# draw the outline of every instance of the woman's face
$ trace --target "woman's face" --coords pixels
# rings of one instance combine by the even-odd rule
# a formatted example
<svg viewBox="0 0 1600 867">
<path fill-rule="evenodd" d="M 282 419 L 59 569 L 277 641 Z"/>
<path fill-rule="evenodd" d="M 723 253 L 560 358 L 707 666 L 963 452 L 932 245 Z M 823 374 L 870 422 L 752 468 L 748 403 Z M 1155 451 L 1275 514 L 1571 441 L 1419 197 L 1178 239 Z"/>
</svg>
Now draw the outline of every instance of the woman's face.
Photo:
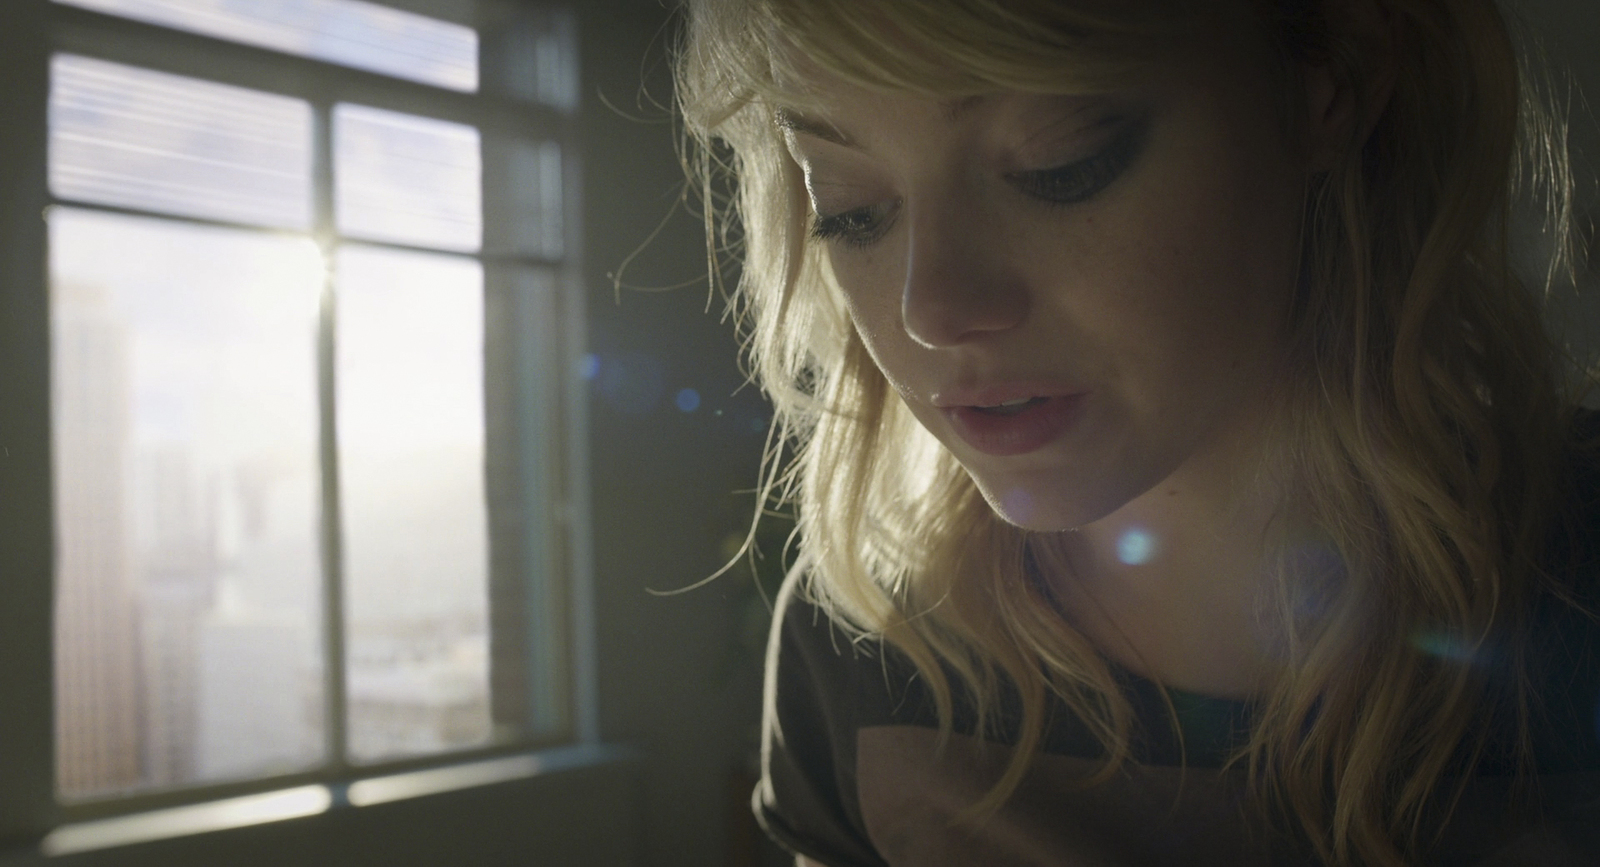
<svg viewBox="0 0 1600 867">
<path fill-rule="evenodd" d="M 1092 523 L 1142 496 L 1167 496 L 1198 480 L 1224 478 L 1256 444 L 1272 381 L 1284 362 L 1287 313 L 1296 273 L 1306 165 L 1284 137 L 1265 65 L 1225 60 L 1168 70 L 1141 87 L 1107 95 L 1054 97 L 1008 93 L 951 101 L 873 92 L 838 82 L 819 84 L 825 112 L 777 112 L 814 207 L 814 242 L 824 244 L 854 323 L 877 365 L 916 417 L 960 460 L 999 514 L 1025 529 L 1058 530 Z"/>
</svg>

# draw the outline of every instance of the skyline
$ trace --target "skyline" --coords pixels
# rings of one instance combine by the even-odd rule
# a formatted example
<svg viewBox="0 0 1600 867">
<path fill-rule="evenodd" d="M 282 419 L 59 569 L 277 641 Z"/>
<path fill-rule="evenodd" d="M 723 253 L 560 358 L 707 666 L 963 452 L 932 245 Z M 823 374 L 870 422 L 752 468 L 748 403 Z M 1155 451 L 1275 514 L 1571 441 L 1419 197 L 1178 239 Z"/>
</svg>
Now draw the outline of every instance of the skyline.
<svg viewBox="0 0 1600 867">
<path fill-rule="evenodd" d="M 88 525 L 65 511 L 57 517 L 64 552 L 101 540 L 107 519 L 124 527 L 125 569 L 73 575 L 73 558 L 64 558 L 59 593 L 80 585 L 112 612 L 84 618 L 63 606 L 62 641 L 138 669 L 114 677 L 135 685 L 113 710 L 104 704 L 62 714 L 64 757 L 82 727 L 123 718 L 121 734 L 105 734 L 96 767 L 62 779 L 68 799 L 283 773 L 324 759 L 320 462 L 316 446 L 314 306 L 306 304 L 321 268 L 240 268 L 279 251 L 304 250 L 296 239 L 56 208 L 51 214 L 58 386 L 90 393 L 56 419 L 62 484 L 87 490 L 103 515 Z M 370 375 L 349 375 L 350 411 L 371 416 L 339 439 L 344 461 L 349 750 L 357 761 L 441 751 L 486 743 L 489 738 L 486 515 L 483 484 L 481 271 L 457 268 L 442 296 L 473 299 L 449 316 L 409 313 L 413 328 L 381 316 L 346 349 L 371 356 Z M 367 291 L 353 268 L 349 297 L 375 292 L 374 311 L 407 294 L 396 273 L 421 273 L 409 294 L 424 301 L 438 295 L 437 272 L 379 260 Z M 468 420 L 408 426 L 405 435 L 381 435 L 368 450 L 361 431 L 441 415 Z M 439 365 L 416 355 L 417 328 L 438 333 L 431 355 L 468 355 Z M 86 436 L 94 453 L 127 455 L 115 466 L 76 458 Z M 197 231 L 215 256 L 173 257 L 174 250 L 192 248 Z M 428 381 L 412 382 L 408 372 L 422 364 L 432 372 Z M 126 594 L 106 593 L 107 582 L 125 584 Z M 107 412 L 124 414 L 125 424 L 107 424 Z M 99 328 L 67 333 L 87 319 Z"/>
</svg>

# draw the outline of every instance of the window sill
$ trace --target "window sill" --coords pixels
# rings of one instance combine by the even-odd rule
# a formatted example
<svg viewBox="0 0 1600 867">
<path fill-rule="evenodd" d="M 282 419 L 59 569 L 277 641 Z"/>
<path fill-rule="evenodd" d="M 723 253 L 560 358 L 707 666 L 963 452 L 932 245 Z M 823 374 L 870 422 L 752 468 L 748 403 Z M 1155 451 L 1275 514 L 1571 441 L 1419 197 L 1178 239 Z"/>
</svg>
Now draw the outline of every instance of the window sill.
<svg viewBox="0 0 1600 867">
<path fill-rule="evenodd" d="M 631 747 L 602 744 L 581 744 L 410 771 L 377 775 L 340 783 L 303 785 L 275 791 L 59 826 L 43 838 L 35 849 L 0 857 L 0 864 L 60 863 L 60 857 L 149 844 L 182 845 L 183 838 L 210 835 L 292 820 L 323 819 L 322 825 L 338 825 L 342 815 L 380 813 L 396 802 L 479 790 L 499 784 L 536 781 L 563 773 L 625 765 L 637 755 Z"/>
</svg>

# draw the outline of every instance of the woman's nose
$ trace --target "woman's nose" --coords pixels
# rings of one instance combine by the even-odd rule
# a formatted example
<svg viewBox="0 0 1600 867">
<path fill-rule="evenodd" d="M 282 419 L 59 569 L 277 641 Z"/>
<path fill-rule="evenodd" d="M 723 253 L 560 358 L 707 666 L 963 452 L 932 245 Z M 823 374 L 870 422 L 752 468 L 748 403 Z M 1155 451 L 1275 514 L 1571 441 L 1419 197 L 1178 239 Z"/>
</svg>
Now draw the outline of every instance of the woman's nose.
<svg viewBox="0 0 1600 867">
<path fill-rule="evenodd" d="M 957 208 L 933 206 L 906 215 L 912 220 L 907 241 L 901 316 L 907 335 L 927 348 L 951 347 L 1020 326 L 1028 313 L 1029 297 L 1015 263 L 1009 262 L 1003 244 L 991 233 L 993 228 L 959 217 Z"/>
</svg>

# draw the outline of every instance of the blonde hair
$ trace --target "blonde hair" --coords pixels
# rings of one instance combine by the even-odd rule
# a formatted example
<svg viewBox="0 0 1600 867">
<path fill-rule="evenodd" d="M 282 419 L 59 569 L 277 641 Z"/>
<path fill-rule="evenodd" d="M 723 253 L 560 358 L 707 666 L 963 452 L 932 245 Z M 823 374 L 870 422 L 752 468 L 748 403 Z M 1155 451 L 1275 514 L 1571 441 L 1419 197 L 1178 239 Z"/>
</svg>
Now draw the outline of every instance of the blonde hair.
<svg viewBox="0 0 1600 867">
<path fill-rule="evenodd" d="M 1539 93 L 1493 0 L 1375 0 L 1388 25 L 1371 33 L 1324 15 L 1320 0 L 941 0 L 872 4 L 849 0 L 690 0 L 678 67 L 679 101 L 691 140 L 686 156 L 704 198 L 712 275 L 728 252 L 743 260 L 733 303 L 744 321 L 752 373 L 776 405 L 776 433 L 762 487 L 793 499 L 808 593 L 840 621 L 903 652 L 930 686 L 947 732 L 955 701 L 969 699 L 986 731 L 1005 688 L 1021 699 L 1013 762 L 976 811 L 994 810 L 1019 783 L 1039 748 L 1052 695 L 1078 715 L 1106 748 L 1102 779 L 1129 758 L 1134 717 L 1115 676 L 1087 639 L 1067 623 L 1045 585 L 1029 576 L 1058 556 L 1049 538 L 1001 522 L 962 469 L 894 396 L 854 331 L 820 245 L 808 241 L 805 189 L 772 118 L 777 105 L 805 107 L 805 69 L 819 69 L 864 86 L 947 98 L 1003 90 L 1081 92 L 1115 89 L 1179 52 L 1203 52 L 1198 23 L 1229 13 L 1259 30 L 1282 84 L 1282 117 L 1290 134 L 1303 113 L 1302 64 L 1324 64 L 1357 100 L 1391 85 L 1374 127 L 1308 188 L 1300 284 L 1294 291 L 1289 389 L 1277 433 L 1308 520 L 1332 556 L 1308 558 L 1283 539 L 1278 598 L 1287 666 L 1256 702 L 1248 741 L 1238 752 L 1262 803 L 1296 823 L 1328 863 L 1403 864 L 1444 821 L 1487 742 L 1483 708 L 1497 708 L 1519 736 L 1526 762 L 1529 700 L 1525 679 L 1492 696 L 1479 668 L 1429 651 L 1428 642 L 1448 641 L 1461 657 L 1493 649 L 1509 671 L 1522 672 L 1532 599 L 1555 585 L 1541 569 L 1571 427 L 1562 355 L 1543 331 L 1539 293 L 1513 273 L 1508 232 L 1517 191 L 1532 192 L 1548 206 L 1546 232 L 1567 238 L 1569 188 L 1563 127 Z M 733 191 L 727 208 L 715 199 L 725 179 Z"/>
</svg>

